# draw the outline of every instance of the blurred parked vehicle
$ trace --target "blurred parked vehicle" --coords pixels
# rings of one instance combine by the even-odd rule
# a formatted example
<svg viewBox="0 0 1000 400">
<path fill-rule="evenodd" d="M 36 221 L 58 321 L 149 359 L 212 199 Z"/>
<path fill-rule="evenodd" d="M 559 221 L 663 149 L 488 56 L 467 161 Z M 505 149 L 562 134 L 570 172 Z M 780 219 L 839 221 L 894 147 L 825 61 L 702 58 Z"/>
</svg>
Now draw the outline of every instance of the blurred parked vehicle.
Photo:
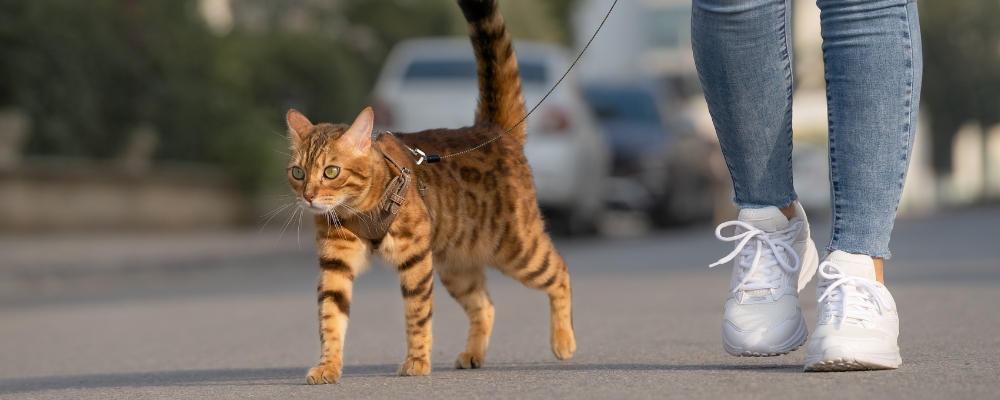
<svg viewBox="0 0 1000 400">
<path fill-rule="evenodd" d="M 554 230 L 566 233 L 577 233 L 591 230 L 602 207 L 612 160 L 608 146 L 583 98 L 576 80 L 571 75 L 559 85 L 527 120 L 528 128 L 527 143 L 524 150 L 533 174 L 538 200 Z M 376 127 L 387 131 L 412 132 L 433 128 L 467 126 L 472 124 L 477 101 L 477 75 L 473 52 L 468 39 L 418 39 L 400 43 L 391 52 L 380 74 L 373 93 Z M 554 45 L 519 41 L 515 43 L 527 110 L 536 105 L 570 65 L 570 58 L 563 48 Z"/>
<path fill-rule="evenodd" d="M 651 90 L 639 86 L 594 84 L 584 88 L 585 97 L 597 117 L 612 148 L 614 166 L 607 197 L 608 206 L 613 209 L 648 213 L 654 225 L 665 226 L 710 219 L 712 214 L 712 176 L 705 159 L 709 145 L 694 135 L 674 132 L 661 116 L 661 107 Z"/>
</svg>

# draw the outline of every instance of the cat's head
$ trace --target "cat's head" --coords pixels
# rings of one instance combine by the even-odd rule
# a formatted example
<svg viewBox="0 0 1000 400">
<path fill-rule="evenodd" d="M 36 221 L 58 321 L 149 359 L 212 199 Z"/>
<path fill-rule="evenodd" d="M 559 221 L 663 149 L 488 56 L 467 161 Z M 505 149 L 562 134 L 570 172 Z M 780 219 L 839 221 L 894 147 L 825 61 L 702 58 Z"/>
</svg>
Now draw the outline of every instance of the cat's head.
<svg viewBox="0 0 1000 400">
<path fill-rule="evenodd" d="M 371 136 L 373 124 L 373 113 L 371 108 L 365 108 L 351 125 L 322 123 L 314 125 L 301 113 L 293 109 L 287 112 L 286 119 L 292 154 L 287 169 L 287 178 L 292 189 L 297 196 L 296 202 L 300 208 L 314 214 L 324 214 L 332 212 L 334 208 L 342 205 L 353 207 L 369 185 L 372 171 L 371 150 Z"/>
</svg>

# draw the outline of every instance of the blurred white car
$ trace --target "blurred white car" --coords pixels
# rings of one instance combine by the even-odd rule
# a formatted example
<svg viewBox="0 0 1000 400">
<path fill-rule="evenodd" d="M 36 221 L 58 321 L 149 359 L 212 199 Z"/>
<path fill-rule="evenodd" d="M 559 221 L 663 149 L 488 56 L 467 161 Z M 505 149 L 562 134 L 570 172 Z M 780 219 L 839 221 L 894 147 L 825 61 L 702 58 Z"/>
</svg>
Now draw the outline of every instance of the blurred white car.
<svg viewBox="0 0 1000 400">
<path fill-rule="evenodd" d="M 571 73 L 527 120 L 528 132 L 525 154 L 532 169 L 539 204 L 547 213 L 553 229 L 567 233 L 583 232 L 591 229 L 604 201 L 603 197 L 612 166 L 609 146 L 583 98 L 578 83 Z M 474 55 L 468 39 L 441 38 L 412 40 L 400 43 L 391 52 L 380 74 L 373 93 L 376 128 L 394 132 L 413 132 L 434 128 L 453 128 L 472 125 L 478 97 L 477 78 Z M 527 110 L 536 105 L 570 65 L 571 59 L 564 49 L 556 45 L 515 41 L 515 45 Z"/>
</svg>

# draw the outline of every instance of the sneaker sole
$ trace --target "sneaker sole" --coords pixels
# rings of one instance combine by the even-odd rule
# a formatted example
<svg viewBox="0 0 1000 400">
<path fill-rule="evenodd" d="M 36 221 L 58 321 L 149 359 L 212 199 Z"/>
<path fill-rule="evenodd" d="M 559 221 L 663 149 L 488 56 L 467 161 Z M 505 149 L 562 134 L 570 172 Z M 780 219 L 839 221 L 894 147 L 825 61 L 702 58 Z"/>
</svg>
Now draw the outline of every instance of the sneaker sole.
<svg viewBox="0 0 1000 400">
<path fill-rule="evenodd" d="M 808 360 L 804 370 L 806 372 L 833 372 L 856 371 L 862 371 L 896 369 L 901 365 L 901 361 L 897 360 L 883 360 L 879 361 L 873 360 L 859 360 L 853 357 L 843 357 L 830 360 L 822 360 L 809 363 Z"/>
<path fill-rule="evenodd" d="M 727 340 L 723 336 L 723 346 L 728 354 L 738 357 L 770 357 L 784 355 L 796 350 L 800 347 L 805 344 L 808 338 L 808 330 L 804 318 L 800 316 L 800 323 L 793 337 L 785 343 L 790 343 L 790 345 L 780 346 L 760 351 L 738 349 L 734 346 L 730 345 Z"/>
</svg>

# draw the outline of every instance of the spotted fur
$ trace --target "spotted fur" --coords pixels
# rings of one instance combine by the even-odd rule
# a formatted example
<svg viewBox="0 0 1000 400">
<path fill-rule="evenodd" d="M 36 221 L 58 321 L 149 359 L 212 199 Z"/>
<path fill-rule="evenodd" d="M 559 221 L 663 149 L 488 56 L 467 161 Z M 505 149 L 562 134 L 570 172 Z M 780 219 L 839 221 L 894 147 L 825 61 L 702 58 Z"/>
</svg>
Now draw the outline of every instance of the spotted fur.
<svg viewBox="0 0 1000 400">
<path fill-rule="evenodd" d="M 437 129 L 408 134 L 382 135 L 377 142 L 371 142 L 373 115 L 370 109 L 363 110 L 353 124 L 313 124 L 300 113 L 291 109 L 287 115 L 292 152 L 288 178 L 302 208 L 315 214 L 320 272 L 318 291 L 321 349 L 320 363 L 306 374 L 308 384 L 334 383 L 341 377 L 344 336 L 350 311 L 353 279 L 365 269 L 373 252 L 398 271 L 405 308 L 407 355 L 399 370 L 400 375 L 428 375 L 431 368 L 433 280 L 435 270 L 446 291 L 461 304 L 470 321 L 467 344 L 454 363 L 455 368 L 477 368 L 483 366 L 494 319 L 494 308 L 485 284 L 485 267 L 492 267 L 530 287 L 547 292 L 550 300 L 551 348 L 557 359 L 569 359 L 576 349 L 571 316 L 571 288 L 567 267 L 545 231 L 536 199 L 530 170 L 522 150 L 525 138 L 523 125 L 478 150 L 433 164 L 417 165 L 405 145 L 440 154 L 453 154 L 492 139 L 521 120 L 525 113 L 514 49 L 495 0 L 458 0 L 469 25 L 479 73 L 480 97 L 474 126 L 458 129 Z M 377 247 L 350 232 L 364 222 L 355 215 L 373 208 L 391 178 L 401 173 L 383 157 L 383 152 L 414 172 L 414 177 L 427 186 L 426 198 L 411 189 L 387 236 Z M 340 174 L 332 179 L 323 176 L 327 166 L 339 166 Z M 301 180 L 295 177 L 297 167 L 303 172 Z"/>
</svg>

